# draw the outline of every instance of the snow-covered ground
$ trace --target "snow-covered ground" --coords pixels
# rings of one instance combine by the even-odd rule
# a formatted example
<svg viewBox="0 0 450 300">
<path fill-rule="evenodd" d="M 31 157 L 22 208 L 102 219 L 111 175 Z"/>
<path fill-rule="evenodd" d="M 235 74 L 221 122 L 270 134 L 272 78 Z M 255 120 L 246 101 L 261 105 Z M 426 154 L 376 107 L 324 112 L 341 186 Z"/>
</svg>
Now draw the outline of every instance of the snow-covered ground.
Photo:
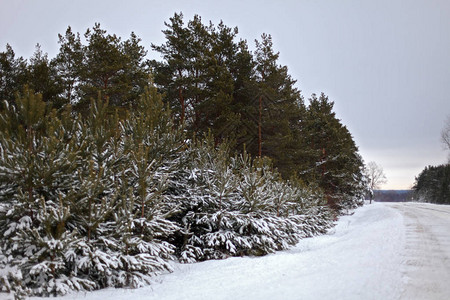
<svg viewBox="0 0 450 300">
<path fill-rule="evenodd" d="M 450 207 L 444 206 L 411 203 L 389 204 L 374 203 L 360 208 L 351 216 L 342 217 L 335 228 L 328 235 L 302 240 L 294 249 L 262 257 L 231 258 L 224 260 L 182 265 L 176 264 L 174 273 L 159 276 L 151 286 L 135 290 L 123 289 L 110 289 L 87 293 L 79 293 L 59 298 L 65 300 L 78 300 L 109 299 L 113 300 L 190 299 L 364 299 L 450 299 Z"/>
</svg>

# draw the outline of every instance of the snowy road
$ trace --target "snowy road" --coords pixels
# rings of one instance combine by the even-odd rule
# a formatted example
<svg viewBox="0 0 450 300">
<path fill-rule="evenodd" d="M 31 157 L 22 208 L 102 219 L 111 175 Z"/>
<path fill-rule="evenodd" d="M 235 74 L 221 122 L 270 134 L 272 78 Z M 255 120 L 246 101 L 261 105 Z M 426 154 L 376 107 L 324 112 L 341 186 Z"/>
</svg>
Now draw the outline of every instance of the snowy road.
<svg viewBox="0 0 450 300">
<path fill-rule="evenodd" d="M 337 225 L 329 235 L 303 240 L 291 250 L 257 258 L 231 258 L 224 260 L 185 265 L 176 265 L 173 273 L 157 277 L 151 286 L 135 290 L 118 290 L 110 289 L 88 293 L 79 293 L 60 298 L 65 300 L 76 299 L 92 300 L 97 299 L 127 300 L 176 299 L 325 299 L 428 299 L 433 300 L 450 299 L 450 234 L 450 207 L 421 204 L 385 204 L 375 203 L 356 210 L 354 215 L 341 218 Z"/>
<path fill-rule="evenodd" d="M 406 241 L 403 254 L 404 258 L 401 270 L 406 284 L 402 295 L 402 299 L 450 299 L 450 207 L 425 204 L 407 203 L 405 204 L 390 204 L 389 206 L 400 211 L 404 219 Z"/>
</svg>

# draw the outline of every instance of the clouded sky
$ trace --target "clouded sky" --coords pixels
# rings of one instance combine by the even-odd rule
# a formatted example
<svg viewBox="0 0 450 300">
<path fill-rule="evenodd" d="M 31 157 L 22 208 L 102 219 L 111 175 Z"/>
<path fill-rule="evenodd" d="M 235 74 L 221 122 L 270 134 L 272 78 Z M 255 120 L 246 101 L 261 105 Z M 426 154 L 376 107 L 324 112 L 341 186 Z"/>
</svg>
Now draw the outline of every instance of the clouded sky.
<svg viewBox="0 0 450 300">
<path fill-rule="evenodd" d="M 165 22 L 176 12 L 183 12 L 186 21 L 198 13 L 205 22 L 211 20 L 215 25 L 222 19 L 226 25 L 239 28 L 239 37 L 248 40 L 250 44 L 264 32 L 272 35 L 275 49 L 280 52 L 280 64 L 287 65 L 305 99 L 313 93 L 325 92 L 334 103 L 337 115 L 352 133 L 365 161 L 374 161 L 383 167 L 388 179 L 385 189 L 403 189 L 412 187 L 416 175 L 427 165 L 435 165 L 447 162 L 447 154 L 444 150 L 439 136 L 445 120 L 450 113 L 450 0 L 346 0 L 234 1 L 193 0 L 187 1 L 148 1 L 39 0 L 0 0 L 0 51 L 4 51 L 6 43 L 10 44 L 17 55 L 28 58 L 33 54 L 36 43 L 40 43 L 44 51 L 54 58 L 58 50 L 57 35 L 64 32 L 69 24 L 75 32 L 83 33 L 97 21 L 111 33 L 127 38 L 133 30 L 143 40 L 142 44 L 149 52 L 151 43 L 160 44 L 164 42 L 162 31 Z M 150 53 L 151 58 L 158 58 L 155 54 Z"/>
</svg>

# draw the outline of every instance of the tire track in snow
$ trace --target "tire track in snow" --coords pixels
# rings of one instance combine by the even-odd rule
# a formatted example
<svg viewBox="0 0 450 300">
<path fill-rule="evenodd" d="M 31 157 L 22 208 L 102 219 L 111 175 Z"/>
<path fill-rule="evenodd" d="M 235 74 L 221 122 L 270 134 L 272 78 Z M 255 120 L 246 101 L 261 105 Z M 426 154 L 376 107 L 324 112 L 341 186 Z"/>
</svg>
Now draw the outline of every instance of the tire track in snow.
<svg viewBox="0 0 450 300">
<path fill-rule="evenodd" d="M 403 275 L 404 287 L 401 299 L 426 299 L 441 300 L 450 299 L 450 211 L 445 211 L 446 208 L 438 209 L 424 207 L 420 204 L 414 203 L 407 203 L 405 204 L 393 204 L 392 207 L 398 209 L 404 217 L 405 229 L 405 244 L 401 269 Z"/>
</svg>

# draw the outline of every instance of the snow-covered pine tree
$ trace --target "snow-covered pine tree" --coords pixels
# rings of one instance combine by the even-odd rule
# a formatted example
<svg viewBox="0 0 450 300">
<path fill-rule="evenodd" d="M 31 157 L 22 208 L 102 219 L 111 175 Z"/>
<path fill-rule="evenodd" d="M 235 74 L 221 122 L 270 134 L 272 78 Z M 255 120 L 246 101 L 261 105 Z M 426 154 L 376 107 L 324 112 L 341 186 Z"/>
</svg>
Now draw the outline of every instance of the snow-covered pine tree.
<svg viewBox="0 0 450 300">
<path fill-rule="evenodd" d="M 155 87 L 149 86 L 137 104 L 137 108 L 124 123 L 124 146 L 126 155 L 123 162 L 123 172 L 124 182 L 127 189 L 127 197 L 122 200 L 122 205 L 116 213 L 116 221 L 119 227 L 117 231 L 121 234 L 116 237 L 118 246 L 121 253 L 119 258 L 123 268 L 115 286 L 129 286 L 136 287 L 148 284 L 152 275 L 159 272 L 172 270 L 168 260 L 174 258 L 174 246 L 165 241 L 180 229 L 176 223 L 167 219 L 172 212 L 173 207 L 168 203 L 166 193 L 168 176 L 174 169 L 184 140 L 182 131 L 174 126 L 170 116 L 170 112 L 164 105 Z"/>
<path fill-rule="evenodd" d="M 311 228 L 308 223 L 313 217 L 309 213 L 316 213 L 315 204 L 307 204 L 312 196 L 292 184 L 281 180 L 279 174 L 270 167 L 270 163 L 265 159 L 252 160 L 247 153 L 230 158 L 226 145 L 222 144 L 219 148 L 215 147 L 213 139 L 207 137 L 205 140 L 193 142 L 189 150 L 191 163 L 185 174 L 188 179 L 181 184 L 178 180 L 178 194 L 174 197 L 182 204 L 176 219 L 184 226 L 184 237 L 179 242 L 181 260 L 187 262 L 209 259 L 215 259 L 239 255 L 262 255 L 286 248 L 296 243 L 301 237 L 313 235 L 330 227 L 326 214 L 317 216 L 318 220 L 327 220 L 315 228 Z"/>
<path fill-rule="evenodd" d="M 66 226 L 71 213 L 71 201 L 76 195 L 74 170 L 77 169 L 80 146 L 67 136 L 72 129 L 64 126 L 70 114 L 65 112 L 59 117 L 42 99 L 40 95 L 35 95 L 32 90 L 25 89 L 22 97 L 18 97 L 14 105 L 5 104 L 5 108 L 0 114 L 1 129 L 0 136 L 1 154 L 0 181 L 2 186 L 0 198 L 6 209 L 1 214 L 1 230 L 3 252 L 7 258 L 7 265 L 18 270 L 19 278 L 12 278 L 15 282 L 14 289 L 20 295 L 24 290 L 36 295 L 47 295 L 66 292 L 72 286 L 91 289 L 93 284 L 88 281 L 73 279 L 67 267 L 67 253 L 77 241 L 77 230 Z"/>
<path fill-rule="evenodd" d="M 170 112 L 166 110 L 155 88 L 150 87 L 142 97 L 136 110 L 129 113 L 124 120 L 119 121 L 117 115 L 111 115 L 106 103 L 100 100 L 92 104 L 91 115 L 84 127 L 92 149 L 86 152 L 90 167 L 83 180 L 83 190 L 84 211 L 80 213 L 81 228 L 85 228 L 85 245 L 78 260 L 78 268 L 96 283 L 98 287 L 138 287 L 149 283 L 150 277 L 157 272 L 171 270 L 168 259 L 173 258 L 173 246 L 164 240 L 179 229 L 176 224 L 166 219 L 171 207 L 165 201 L 164 191 L 166 187 L 165 181 L 175 155 L 183 141 L 179 132 L 170 121 Z"/>
<path fill-rule="evenodd" d="M 290 219 L 297 224 L 301 237 L 309 237 L 321 234 L 325 234 L 329 228 L 333 226 L 334 215 L 332 210 L 327 206 L 325 196 L 319 187 L 313 185 L 307 186 L 298 182 L 290 182 L 291 196 L 293 205 L 289 206 L 290 210 L 289 219 Z"/>
<path fill-rule="evenodd" d="M 287 197 L 289 193 L 288 186 L 280 183 L 281 177 L 271 166 L 271 162 L 265 158 L 257 158 L 253 160 L 247 155 L 244 154 L 237 158 L 240 165 L 239 170 L 239 191 L 243 200 L 240 206 L 240 211 L 245 212 L 246 224 L 241 229 L 242 234 L 249 237 L 248 238 L 252 247 L 245 250 L 246 253 L 254 255 L 262 255 L 276 251 L 286 249 L 297 242 L 300 238 L 296 224 L 288 218 L 288 204 L 292 201 Z"/>
<path fill-rule="evenodd" d="M 71 253 L 71 264 L 73 273 L 78 277 L 85 278 L 93 282 L 95 288 L 111 286 L 113 281 L 114 271 L 119 268 L 117 253 L 113 248 L 114 240 L 110 240 L 111 235 L 116 233 L 116 225 L 113 218 L 113 214 L 124 192 L 122 188 L 121 164 L 123 157 L 122 133 L 120 129 L 120 121 L 118 115 L 110 110 L 107 102 L 99 95 L 98 100 L 92 100 L 85 118 L 79 117 L 82 123 L 77 133 L 79 143 L 85 145 L 80 156 L 80 164 L 76 172 L 78 185 L 76 198 L 73 202 L 73 206 L 70 226 L 76 227 L 82 237 Z"/>
<path fill-rule="evenodd" d="M 204 139 L 193 141 L 187 151 L 189 164 L 184 171 L 188 179 L 182 182 L 180 192 L 174 197 L 181 200 L 181 206 L 179 210 L 178 218 L 184 229 L 184 235 L 181 246 L 181 260 L 185 262 L 208 259 L 221 258 L 236 252 L 231 241 L 235 231 L 228 219 L 234 213 L 232 205 L 238 196 L 236 192 L 237 178 L 228 164 L 228 147 L 226 143 L 221 144 L 218 148 L 214 148 L 214 138 L 208 134 Z"/>
<path fill-rule="evenodd" d="M 171 270 L 167 260 L 173 256 L 173 246 L 164 239 L 179 229 L 176 224 L 166 219 L 174 207 L 166 201 L 164 193 L 168 173 L 178 160 L 176 155 L 182 148 L 184 141 L 182 132 L 174 129 L 170 119 L 170 113 L 155 104 L 162 105 L 161 99 L 152 100 L 155 95 L 147 94 L 142 102 L 155 102 L 141 112 L 141 116 L 132 114 L 122 121 L 108 109 L 108 104 L 101 99 L 92 102 L 88 116 L 84 119 L 71 113 L 69 109 L 59 114 L 47 107 L 38 95 L 26 90 L 25 97 L 17 99 L 15 106 L 6 105 L 0 114 L 0 161 L 1 208 L 0 212 L 2 251 L 0 257 L 0 277 L 6 289 L 14 289 L 18 294 L 41 295 L 65 294 L 70 290 L 90 290 L 110 286 L 142 286 L 156 271 Z M 149 127 L 141 128 L 144 134 L 140 140 L 127 136 L 127 124 L 138 124 L 142 121 L 141 117 L 149 115 L 160 109 L 164 112 L 154 118 L 152 132 Z M 134 144 L 142 145 L 135 149 Z"/>
</svg>

